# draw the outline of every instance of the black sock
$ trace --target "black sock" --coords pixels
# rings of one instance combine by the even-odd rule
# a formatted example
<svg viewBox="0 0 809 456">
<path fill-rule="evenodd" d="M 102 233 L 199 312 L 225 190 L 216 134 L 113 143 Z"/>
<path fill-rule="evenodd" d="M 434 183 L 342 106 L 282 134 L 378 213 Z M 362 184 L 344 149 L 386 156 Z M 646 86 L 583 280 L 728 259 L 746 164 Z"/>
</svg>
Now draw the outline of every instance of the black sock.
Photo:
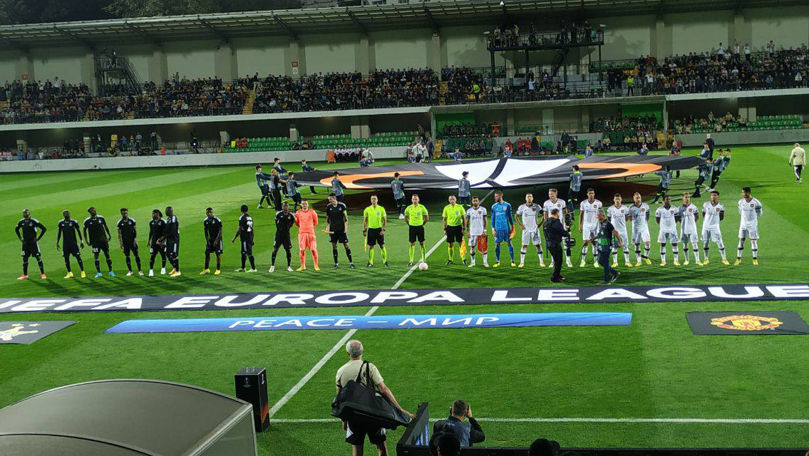
<svg viewBox="0 0 809 456">
<path fill-rule="evenodd" d="M 76 259 L 81 271 L 84 271 L 83 261 L 81 257 L 82 256 L 77 256 Z"/>
<path fill-rule="evenodd" d="M 164 268 L 166 267 L 167 259 L 165 254 L 161 254 L 162 264 L 162 268 Z"/>
<path fill-rule="evenodd" d="M 221 256 L 219 255 L 217 255 L 216 259 L 217 261 L 216 265 L 217 263 L 216 269 L 219 270 L 221 269 Z"/>
<path fill-rule="evenodd" d="M 135 255 L 135 260 L 137 268 L 140 272 L 142 270 L 141 266 L 141 262 L 139 256 L 137 255 Z"/>
<path fill-rule="evenodd" d="M 251 269 L 255 269 L 255 264 L 254 257 L 253 255 L 249 255 L 249 260 L 251 267 Z"/>
<path fill-rule="evenodd" d="M 338 252 L 337 247 L 333 247 L 332 252 L 334 263 L 337 264 L 338 262 Z"/>
<path fill-rule="evenodd" d="M 39 268 L 41 272 L 41 274 L 44 274 L 44 265 L 41 259 L 39 257 L 37 260 Z M 755 258 L 755 254 L 754 252 L 754 256 Z"/>
<path fill-rule="evenodd" d="M 243 252 L 241 255 L 241 269 L 245 269 L 246 263 L 246 256 Z"/>
<path fill-rule="evenodd" d="M 23 261 L 23 275 L 27 275 L 28 271 L 28 261 L 26 260 L 27 261 Z"/>
<path fill-rule="evenodd" d="M 108 256 L 106 256 L 106 261 L 109 271 L 112 271 L 112 261 L 110 257 Z"/>
<path fill-rule="evenodd" d="M 100 265 L 99 256 L 96 254 L 94 257 L 94 264 L 97 271 L 98 272 L 100 273 Z"/>
<path fill-rule="evenodd" d="M 156 256 L 156 253 L 152 253 L 150 256 L 150 260 L 149 265 L 151 271 L 154 267 L 154 264 Z"/>
<path fill-rule="evenodd" d="M 128 271 L 132 271 L 131 263 L 131 259 L 128 255 L 125 259 L 126 264 Z"/>
<path fill-rule="evenodd" d="M 274 266 L 275 266 L 276 259 L 278 250 L 276 249 L 275 248 L 272 252 L 271 257 L 271 265 Z"/>
<path fill-rule="evenodd" d="M 346 254 L 349 261 L 349 263 L 353 263 L 352 255 L 351 250 L 350 248 L 346 248 Z"/>
<path fill-rule="evenodd" d="M 287 249 L 285 249 L 288 267 L 291 267 L 291 250 Z"/>
<path fill-rule="evenodd" d="M 67 272 L 71 272 L 71 270 L 70 261 L 68 256 L 65 256 L 64 259 L 65 264 Z"/>
<path fill-rule="evenodd" d="M 204 269 L 209 269 L 210 263 L 210 255 L 208 254 L 205 255 Z"/>
</svg>

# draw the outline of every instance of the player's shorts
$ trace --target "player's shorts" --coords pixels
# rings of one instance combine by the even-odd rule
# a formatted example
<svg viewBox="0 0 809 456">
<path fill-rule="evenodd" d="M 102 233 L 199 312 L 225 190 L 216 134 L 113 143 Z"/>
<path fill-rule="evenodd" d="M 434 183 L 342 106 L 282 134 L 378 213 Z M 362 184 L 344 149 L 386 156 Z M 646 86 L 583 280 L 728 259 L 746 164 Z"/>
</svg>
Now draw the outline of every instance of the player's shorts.
<svg viewBox="0 0 809 456">
<path fill-rule="evenodd" d="M 677 231 L 660 231 L 657 240 L 658 243 L 664 244 L 668 242 L 675 244 L 679 242 L 679 237 Z"/>
<path fill-rule="evenodd" d="M 705 242 L 711 241 L 715 243 L 719 243 L 722 242 L 722 235 L 718 226 L 714 228 L 703 228 L 701 235 L 702 240 Z"/>
<path fill-rule="evenodd" d="M 412 243 L 417 242 L 423 243 L 425 239 L 425 233 L 423 225 L 418 226 L 414 226 L 410 225 L 409 228 L 409 242 Z"/>
<path fill-rule="evenodd" d="M 253 245 L 254 243 L 252 239 L 242 239 L 240 240 L 241 248 L 241 254 L 248 255 L 253 255 Z"/>
<path fill-rule="evenodd" d="M 482 237 L 485 235 L 483 234 L 470 234 L 468 240 L 468 245 L 471 247 L 476 247 L 478 243 L 478 238 Z"/>
<path fill-rule="evenodd" d="M 467 196 L 458 196 L 457 199 L 459 204 L 466 205 L 471 205 L 471 195 Z"/>
<path fill-rule="evenodd" d="M 620 230 L 622 229 L 617 229 L 618 235 L 613 237 L 613 246 L 616 247 L 618 246 L 618 241 L 620 240 L 622 246 L 626 248 L 629 244 L 628 242 L 628 238 L 626 229 Z"/>
<path fill-rule="evenodd" d="M 40 250 L 37 242 L 30 242 L 26 243 L 23 243 L 21 251 L 21 256 L 27 257 L 30 256 L 36 256 L 40 255 Z"/>
<path fill-rule="evenodd" d="M 494 232 L 495 243 L 505 242 L 509 242 L 510 240 L 510 231 L 508 230 L 495 229 Z"/>
<path fill-rule="evenodd" d="M 220 240 L 214 243 L 207 243 L 206 245 L 205 254 L 207 255 L 212 253 L 217 255 L 221 255 L 223 252 L 223 243 L 221 239 Z"/>
<path fill-rule="evenodd" d="M 385 243 L 383 234 L 381 234 L 383 228 L 369 228 L 367 232 L 367 238 L 366 242 L 368 246 L 372 247 L 378 244 L 381 248 Z"/>
<path fill-rule="evenodd" d="M 108 242 L 104 241 L 100 242 L 99 242 L 91 244 L 91 249 L 94 254 L 99 254 L 97 253 L 103 252 L 108 253 L 109 251 L 109 246 Z"/>
<path fill-rule="evenodd" d="M 160 254 L 165 253 L 165 246 L 164 244 L 160 244 L 153 243 L 150 247 L 150 253 L 153 254 Z"/>
<path fill-rule="evenodd" d="M 697 233 L 695 232 L 682 232 L 680 236 L 680 238 L 681 242 L 686 243 L 696 243 L 699 241 L 699 237 Z"/>
<path fill-rule="evenodd" d="M 165 242 L 165 246 L 166 252 L 170 255 L 178 256 L 179 252 L 179 242 L 177 239 L 176 241 L 172 240 L 168 240 Z"/>
<path fill-rule="evenodd" d="M 632 234 L 632 241 L 634 244 L 638 244 L 650 242 L 650 233 L 648 227 L 645 227 L 641 229 L 633 229 Z"/>
<path fill-rule="evenodd" d="M 447 242 L 452 243 L 456 242 L 461 243 L 463 240 L 463 225 L 452 226 L 448 225 L 445 229 L 445 231 L 447 238 Z"/>
<path fill-rule="evenodd" d="M 583 240 L 587 241 L 594 240 L 598 237 L 598 224 L 582 224 L 582 234 Z"/>
<path fill-rule="evenodd" d="M 136 243 L 134 242 L 128 243 L 124 242 L 123 245 L 123 251 L 124 255 L 129 256 L 131 252 L 138 256 L 138 247 Z"/>
<path fill-rule="evenodd" d="M 276 248 L 283 246 L 287 250 L 291 249 L 291 239 L 288 231 L 286 234 L 280 234 L 276 232 L 274 240 L 274 244 L 273 247 Z"/>
<path fill-rule="evenodd" d="M 302 200 L 301 194 L 297 193 L 296 194 L 291 196 L 292 200 L 296 203 L 301 204 Z"/>
<path fill-rule="evenodd" d="M 540 234 L 538 230 L 531 231 L 523 230 L 521 236 L 521 241 L 522 245 L 541 245 L 541 238 Z"/>
<path fill-rule="evenodd" d="M 334 232 L 329 234 L 330 242 L 333 243 L 339 243 L 344 244 L 349 242 L 347 234 L 343 231 L 336 231 Z"/>
<path fill-rule="evenodd" d="M 269 196 L 270 194 L 270 189 L 269 185 L 262 185 L 264 186 L 260 186 L 260 190 L 263 196 Z"/>
<path fill-rule="evenodd" d="M 366 435 L 370 443 L 375 445 L 380 444 L 386 441 L 386 429 L 382 427 L 370 427 L 363 423 L 349 420 L 346 427 L 346 442 L 352 445 L 363 445 Z"/>
<path fill-rule="evenodd" d="M 307 249 L 313 250 L 317 250 L 317 242 L 316 237 L 314 233 L 298 233 L 299 248 L 302 252 Z"/>
<path fill-rule="evenodd" d="M 76 256 L 80 256 L 80 250 L 78 245 L 77 244 L 74 244 L 70 245 L 64 245 L 62 249 L 63 255 L 64 256 L 66 257 L 71 255 Z"/>
<path fill-rule="evenodd" d="M 338 202 L 344 203 L 344 195 L 342 194 L 338 195 L 336 195 L 336 198 Z"/>
<path fill-rule="evenodd" d="M 758 226 L 749 226 L 741 225 L 739 229 L 739 238 L 755 240 L 759 239 Z"/>
</svg>

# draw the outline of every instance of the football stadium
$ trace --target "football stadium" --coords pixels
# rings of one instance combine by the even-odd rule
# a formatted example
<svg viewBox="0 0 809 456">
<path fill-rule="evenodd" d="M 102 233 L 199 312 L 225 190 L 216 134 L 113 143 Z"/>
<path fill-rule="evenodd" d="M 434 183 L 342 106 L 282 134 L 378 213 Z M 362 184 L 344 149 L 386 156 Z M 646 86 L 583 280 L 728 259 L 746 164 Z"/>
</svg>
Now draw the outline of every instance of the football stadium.
<svg viewBox="0 0 809 456">
<path fill-rule="evenodd" d="M 0 428 L 0 455 L 345 455 L 803 456 L 809 454 L 809 256 L 809 187 L 802 182 L 809 130 L 809 4 L 795 0 L 533 0 L 322 0 L 170 2 L 0 0 Z"/>
</svg>

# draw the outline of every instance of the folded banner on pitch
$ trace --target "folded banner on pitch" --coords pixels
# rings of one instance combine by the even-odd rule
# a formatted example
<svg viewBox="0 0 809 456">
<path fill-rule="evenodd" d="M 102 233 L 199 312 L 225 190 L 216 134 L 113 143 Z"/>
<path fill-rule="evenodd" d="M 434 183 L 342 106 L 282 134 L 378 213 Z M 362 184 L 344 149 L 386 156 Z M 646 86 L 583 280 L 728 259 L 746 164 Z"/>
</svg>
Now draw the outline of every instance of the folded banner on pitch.
<svg viewBox="0 0 809 456">
<path fill-rule="evenodd" d="M 509 313 L 503 314 L 399 315 L 355 316 L 346 315 L 326 316 L 241 317 L 235 318 L 176 319 L 145 319 L 124 321 L 105 331 L 107 333 L 155 333 L 178 332 L 219 332 L 242 331 L 375 329 L 457 329 L 554 326 L 627 326 L 631 324 L 632 313 L 616 312 L 570 312 L 568 313 Z"/>
<path fill-rule="evenodd" d="M 722 312 L 687 312 L 687 320 L 694 334 L 699 335 L 809 335 L 809 326 L 795 311 L 726 311 Z"/>
</svg>

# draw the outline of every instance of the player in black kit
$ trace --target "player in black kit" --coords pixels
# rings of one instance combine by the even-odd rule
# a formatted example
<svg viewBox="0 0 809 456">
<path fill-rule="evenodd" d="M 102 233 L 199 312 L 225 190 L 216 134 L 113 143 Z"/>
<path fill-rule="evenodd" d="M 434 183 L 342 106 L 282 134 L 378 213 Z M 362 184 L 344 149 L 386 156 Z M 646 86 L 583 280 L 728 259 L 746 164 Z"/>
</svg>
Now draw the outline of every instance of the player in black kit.
<svg viewBox="0 0 809 456">
<path fill-rule="evenodd" d="M 334 268 L 339 268 L 337 243 L 343 244 L 349 263 L 351 269 L 355 268 L 352 257 L 352 253 L 350 248 L 347 234 L 348 228 L 347 208 L 345 204 L 338 201 L 334 194 L 330 194 L 328 197 L 329 204 L 326 205 L 327 231 L 330 237 L 330 241 L 332 245 L 332 253 L 334 261 Z"/>
<path fill-rule="evenodd" d="M 172 269 L 169 274 L 172 277 L 181 276 L 179 261 L 179 244 L 180 240 L 179 229 L 179 223 L 177 218 L 174 214 L 173 208 L 170 206 L 166 208 L 166 218 L 163 235 L 160 240 L 165 246 L 166 253 L 169 261 L 172 266 Z"/>
<path fill-rule="evenodd" d="M 23 260 L 23 273 L 17 280 L 23 280 L 28 278 L 27 272 L 28 270 L 28 260 L 32 255 L 36 259 L 41 273 L 41 279 L 47 279 L 44 270 L 44 266 L 41 257 L 41 253 L 39 249 L 38 242 L 44 235 L 47 230 L 45 226 L 35 219 L 30 216 L 30 211 L 26 208 L 23 212 L 23 217 L 18 223 L 15 229 L 16 234 L 22 244 L 22 249 L 21 253 Z"/>
<path fill-rule="evenodd" d="M 105 255 L 110 277 L 115 277 L 115 273 L 112 269 L 112 262 L 109 251 L 109 242 L 111 235 L 105 220 L 103 216 L 98 215 L 94 207 L 88 208 L 89 217 L 84 220 L 83 227 L 84 237 L 92 249 L 94 256 L 94 263 L 97 271 L 96 278 L 102 277 L 100 266 L 99 258 L 101 251 Z"/>
<path fill-rule="evenodd" d="M 128 209 L 124 208 L 120 209 L 121 218 L 117 224 L 119 246 L 123 251 L 128 271 L 126 276 L 132 276 L 133 274 L 130 255 L 134 255 L 138 271 L 138 275 L 143 276 L 136 237 L 137 237 L 136 221 L 132 218 L 128 216 Z"/>
<path fill-rule="evenodd" d="M 278 250 L 282 245 L 285 250 L 288 267 L 287 271 L 292 272 L 291 261 L 291 241 L 290 232 L 291 228 L 295 223 L 295 216 L 289 209 L 289 204 L 285 201 L 282 206 L 282 211 L 277 212 L 275 217 L 276 229 L 273 249 L 271 258 L 272 262 L 269 272 L 273 273 L 275 269 L 275 263 Z"/>
<path fill-rule="evenodd" d="M 73 278 L 74 276 L 71 270 L 70 259 L 71 255 L 75 257 L 79 266 L 81 271 L 80 276 L 85 279 L 86 274 L 84 269 L 80 251 L 84 244 L 79 225 L 76 220 L 72 219 L 69 211 L 65 210 L 63 213 L 63 219 L 58 224 L 58 232 L 56 246 L 57 250 L 60 250 L 60 240 L 63 240 L 62 251 L 67 272 L 65 279 Z"/>
<path fill-rule="evenodd" d="M 162 265 L 160 273 L 162 275 L 166 273 L 165 269 L 166 265 L 166 258 L 165 247 L 161 241 L 165 227 L 165 222 L 162 218 L 162 212 L 155 208 L 152 212 L 152 219 L 149 224 L 149 232 L 148 243 L 150 251 L 150 256 L 149 277 L 153 277 L 154 275 L 153 269 L 156 256 L 160 254 L 162 261 Z"/>
<path fill-rule="evenodd" d="M 216 267 L 214 275 L 220 275 L 221 267 L 221 256 L 223 252 L 222 231 L 222 222 L 218 217 L 214 216 L 213 209 L 209 207 L 206 210 L 206 217 L 203 222 L 205 241 L 206 239 L 205 258 L 205 265 L 203 271 L 199 274 L 204 275 L 210 273 L 210 253 L 216 254 Z"/>
<path fill-rule="evenodd" d="M 240 209 L 242 214 L 239 218 L 237 231 L 231 242 L 235 242 L 236 238 L 240 238 L 241 246 L 241 267 L 235 272 L 256 272 L 254 256 L 252 251 L 254 243 L 254 237 L 253 218 L 248 214 L 248 205 L 242 205 Z M 250 269 L 245 269 L 248 258 L 250 263 Z"/>
</svg>

